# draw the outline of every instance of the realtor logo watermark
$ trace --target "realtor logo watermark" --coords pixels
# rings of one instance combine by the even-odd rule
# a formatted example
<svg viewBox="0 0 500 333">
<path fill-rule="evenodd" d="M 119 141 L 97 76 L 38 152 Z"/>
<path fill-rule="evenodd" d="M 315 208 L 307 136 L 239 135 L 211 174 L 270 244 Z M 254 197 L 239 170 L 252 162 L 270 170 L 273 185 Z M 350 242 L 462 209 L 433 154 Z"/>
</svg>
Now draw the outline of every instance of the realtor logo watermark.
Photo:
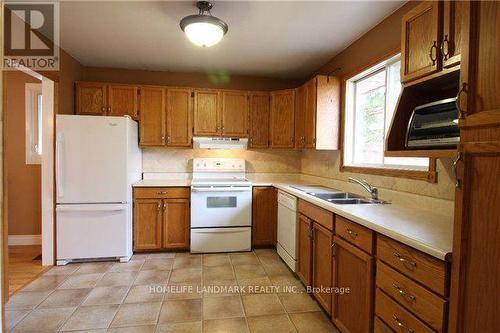
<svg viewBox="0 0 500 333">
<path fill-rule="evenodd" d="M 53 2 L 5 2 L 4 11 L 4 70 L 13 70 L 25 67 L 37 71 L 59 71 L 59 3 Z"/>
</svg>

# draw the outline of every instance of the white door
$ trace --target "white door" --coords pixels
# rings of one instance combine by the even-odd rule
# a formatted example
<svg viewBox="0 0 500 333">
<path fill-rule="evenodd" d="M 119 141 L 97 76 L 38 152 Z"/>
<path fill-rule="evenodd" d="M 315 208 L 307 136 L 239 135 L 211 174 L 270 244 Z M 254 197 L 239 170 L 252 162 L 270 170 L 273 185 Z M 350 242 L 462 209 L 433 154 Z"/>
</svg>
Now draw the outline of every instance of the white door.
<svg viewBox="0 0 500 333">
<path fill-rule="evenodd" d="M 90 116 L 58 115 L 56 121 L 56 165 L 57 203 L 108 203 L 127 202 L 127 125 L 125 117 L 102 117 Z"/>
<path fill-rule="evenodd" d="M 234 187 L 229 186 L 211 187 L 193 186 L 191 190 L 191 228 L 224 227 L 228 227 L 251 226 L 252 191 L 250 186 Z"/>
<path fill-rule="evenodd" d="M 122 257 L 131 255 L 130 250 L 131 236 L 129 230 L 129 218 L 130 220 L 129 204 L 88 204 L 86 205 L 59 205 L 56 207 L 57 227 L 57 260 L 63 260 L 114 257 Z"/>
</svg>

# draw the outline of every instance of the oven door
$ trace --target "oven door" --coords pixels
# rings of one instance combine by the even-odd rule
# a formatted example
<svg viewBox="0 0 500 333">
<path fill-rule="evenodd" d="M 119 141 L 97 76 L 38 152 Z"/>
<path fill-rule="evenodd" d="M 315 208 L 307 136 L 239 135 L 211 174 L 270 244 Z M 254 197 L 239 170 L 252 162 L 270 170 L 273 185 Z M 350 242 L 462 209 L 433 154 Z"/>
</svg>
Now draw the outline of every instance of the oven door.
<svg viewBox="0 0 500 333">
<path fill-rule="evenodd" d="M 234 227 L 251 226 L 252 193 L 251 186 L 193 186 L 191 189 L 191 228 L 226 227 Z"/>
</svg>

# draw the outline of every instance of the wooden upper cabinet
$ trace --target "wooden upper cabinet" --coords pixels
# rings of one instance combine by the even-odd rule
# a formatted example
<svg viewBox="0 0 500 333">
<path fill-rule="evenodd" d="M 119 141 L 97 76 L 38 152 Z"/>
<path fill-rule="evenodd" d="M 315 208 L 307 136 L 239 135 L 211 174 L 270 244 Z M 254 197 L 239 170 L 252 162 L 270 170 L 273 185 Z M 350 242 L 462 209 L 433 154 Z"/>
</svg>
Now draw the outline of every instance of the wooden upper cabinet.
<svg viewBox="0 0 500 333">
<path fill-rule="evenodd" d="M 162 199 L 136 199 L 134 202 L 134 222 L 133 226 L 134 250 L 143 250 L 158 249 L 162 247 Z"/>
<path fill-rule="evenodd" d="M 194 135 L 207 136 L 221 135 L 220 121 L 221 105 L 221 94 L 219 91 L 211 90 L 195 90 L 194 95 Z"/>
<path fill-rule="evenodd" d="M 269 144 L 269 131 L 270 109 L 270 94 L 266 92 L 249 92 L 249 144 L 250 148 L 268 148 Z"/>
<path fill-rule="evenodd" d="M 166 145 L 172 147 L 190 147 L 192 143 L 192 89 L 174 88 L 167 88 L 166 93 L 167 94 L 166 101 Z"/>
<path fill-rule="evenodd" d="M 107 111 L 106 115 L 111 116 L 120 116 L 127 115 L 138 121 L 139 116 L 139 112 L 138 95 L 139 88 L 137 86 L 123 85 L 108 85 L 108 104 Z"/>
<path fill-rule="evenodd" d="M 324 288 L 332 288 L 332 252 L 333 232 L 322 226 L 316 223 L 313 223 L 313 239 L 312 246 L 313 244 L 312 263 L 312 285 L 320 290 L 315 293 L 316 298 L 328 314 L 331 314 L 332 294 L 328 289 L 321 289 Z"/>
<path fill-rule="evenodd" d="M 174 249 L 189 249 L 190 231 L 190 208 L 189 199 L 163 199 L 163 248 Z"/>
<path fill-rule="evenodd" d="M 343 332 L 358 333 L 371 332 L 373 320 L 373 302 L 374 274 L 373 259 L 370 255 L 334 235 L 333 264 L 333 287 L 349 287 L 349 293 L 333 293 L 332 312 L 332 318 L 338 328 Z"/>
<path fill-rule="evenodd" d="M 270 128 L 271 137 L 270 140 L 270 146 L 273 148 L 294 148 L 294 124 L 295 102 L 295 89 L 288 89 L 290 90 L 275 91 L 271 93 L 271 105 Z"/>
<path fill-rule="evenodd" d="M 459 101 L 461 113 L 465 120 L 460 122 L 460 126 L 464 128 L 492 126 L 498 126 L 500 122 L 500 45 L 500 26 L 498 22 L 500 15 L 500 4 L 494 1 L 490 2 L 484 1 L 465 2 L 468 5 L 464 11 L 464 29 L 462 37 L 462 55 L 460 77 L 460 86 Z M 480 140 L 478 139 L 474 141 L 489 141 L 485 139 Z M 462 142 L 465 138 L 462 132 Z"/>
<path fill-rule="evenodd" d="M 411 10 L 403 17 L 402 26 L 402 52 L 401 75 L 401 82 L 407 82 L 441 70 L 440 69 L 442 64 L 440 53 L 441 37 L 441 27 L 440 16 L 442 8 L 442 3 L 438 1 L 424 1 Z"/>
<path fill-rule="evenodd" d="M 253 187 L 252 214 L 252 246 L 272 246 L 276 244 L 277 221 L 277 190 L 273 187 Z"/>
<path fill-rule="evenodd" d="M 298 248 L 297 255 L 297 275 L 306 286 L 310 286 L 312 282 L 312 221 L 307 217 L 301 214 L 298 214 L 298 218 L 297 225 L 298 229 L 297 242 L 298 240 L 297 247 Z"/>
<path fill-rule="evenodd" d="M 295 142 L 295 148 L 301 149 L 305 147 L 305 128 L 306 108 L 307 88 L 307 84 L 305 84 L 296 89 L 295 117 L 295 126 L 294 130 Z"/>
<path fill-rule="evenodd" d="M 303 137 L 304 147 L 309 148 L 315 148 L 316 138 L 316 121 L 317 99 L 317 95 L 319 91 L 317 89 L 317 77 L 305 83 L 305 99 L 304 103 L 305 107 L 304 118 L 304 135 Z"/>
<path fill-rule="evenodd" d="M 443 59 L 443 67 L 447 68 L 452 67 L 460 63 L 462 48 L 461 38 L 463 25 L 465 24 L 466 14 L 469 5 L 467 1 L 443 1 L 443 35 L 441 45 L 441 52 Z"/>
<path fill-rule="evenodd" d="M 140 140 L 139 142 L 141 146 L 159 146 L 165 144 L 165 89 L 161 87 L 153 87 L 149 86 L 147 87 L 141 87 L 141 96 L 140 103 L 141 107 L 139 127 L 139 136 Z"/>
<path fill-rule="evenodd" d="M 76 114 L 83 115 L 105 115 L 107 108 L 107 88 L 106 84 L 102 83 L 86 82 L 76 82 Z"/>
<path fill-rule="evenodd" d="M 222 94 L 221 132 L 223 136 L 232 137 L 244 137 L 248 136 L 247 130 L 248 114 L 248 96 L 246 92 L 242 91 L 224 91 Z"/>
</svg>

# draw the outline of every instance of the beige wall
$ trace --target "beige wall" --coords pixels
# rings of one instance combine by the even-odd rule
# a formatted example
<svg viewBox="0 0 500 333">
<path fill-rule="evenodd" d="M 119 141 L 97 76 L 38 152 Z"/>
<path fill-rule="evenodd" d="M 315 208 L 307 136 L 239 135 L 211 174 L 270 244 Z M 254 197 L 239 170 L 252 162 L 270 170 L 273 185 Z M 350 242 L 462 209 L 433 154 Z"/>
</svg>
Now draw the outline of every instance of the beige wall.
<svg viewBox="0 0 500 333">
<path fill-rule="evenodd" d="M 16 71 L 4 72 L 5 108 L 4 112 L 5 122 L 5 168 L 7 184 L 8 226 L 9 235 L 24 235 L 41 234 L 41 173 L 40 165 L 27 165 L 25 159 L 25 83 L 40 83 L 40 81 L 26 74 Z"/>
<path fill-rule="evenodd" d="M 61 49 L 60 56 L 59 90 L 59 99 L 58 114 L 73 114 L 75 109 L 74 103 L 75 101 L 75 90 L 74 85 L 75 81 L 81 80 L 83 73 L 83 66 L 75 59 L 70 55 Z"/>
<path fill-rule="evenodd" d="M 189 73 L 158 71 L 134 70 L 106 68 L 85 67 L 82 80 L 89 81 L 103 81 L 121 83 L 164 85 L 203 88 L 238 89 L 239 90 L 272 90 L 289 88 L 298 86 L 301 81 L 238 75 L 206 73 Z"/>
<path fill-rule="evenodd" d="M 365 179 L 375 185 L 384 188 L 450 200 L 454 200 L 454 188 L 452 180 L 451 163 L 449 159 L 438 160 L 437 166 L 438 178 L 438 184 L 431 184 L 424 181 L 411 180 L 403 178 L 377 176 L 355 173 L 340 172 L 340 162 L 341 152 L 303 151 L 301 158 L 301 173 L 346 181 L 349 176 Z M 336 56 L 320 69 L 318 73 L 328 73 L 335 69 L 341 68 L 333 74 L 342 77 L 351 75 L 374 62 L 379 60 L 396 50 L 400 49 L 401 41 L 401 27 L 402 17 L 407 11 L 415 6 L 419 2 L 408 2 Z"/>
<path fill-rule="evenodd" d="M 195 157 L 215 157 L 242 158 L 247 161 L 247 172 L 252 173 L 299 173 L 301 160 L 300 155 L 300 151 L 288 150 L 219 150 L 197 149 L 143 148 L 143 172 L 160 172 L 179 173 L 192 172 L 192 159 Z"/>
</svg>

